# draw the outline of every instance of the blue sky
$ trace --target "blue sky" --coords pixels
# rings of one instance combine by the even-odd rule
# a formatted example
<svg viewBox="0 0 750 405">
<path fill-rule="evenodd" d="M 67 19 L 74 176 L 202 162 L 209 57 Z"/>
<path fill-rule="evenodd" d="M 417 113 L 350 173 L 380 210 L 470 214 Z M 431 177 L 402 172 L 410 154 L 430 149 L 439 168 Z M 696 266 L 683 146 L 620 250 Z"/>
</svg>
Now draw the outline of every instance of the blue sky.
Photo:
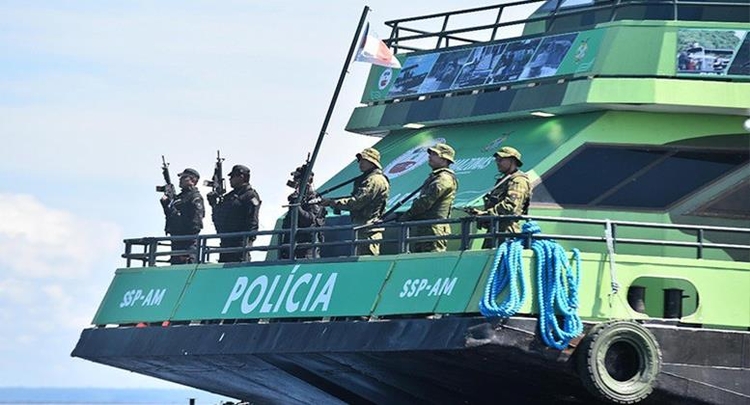
<svg viewBox="0 0 750 405">
<path fill-rule="evenodd" d="M 261 228 L 272 228 L 289 191 L 284 185 L 291 171 L 312 150 L 364 3 L 359 1 L 6 1 L 0 3 L 0 274 L 0 386 L 170 387 L 174 384 L 69 357 L 82 329 L 88 326 L 117 268 L 121 266 L 122 238 L 162 234 L 164 218 L 153 186 L 161 184 L 160 157 L 165 154 L 174 174 L 188 165 L 197 169 L 205 179 L 211 174 L 217 148 L 226 158 L 225 167 L 240 163 L 252 168 L 251 182 L 262 196 Z M 344 126 L 361 95 L 370 66 L 355 62 L 350 68 L 316 165 L 316 179 L 327 179 L 353 160 L 355 153 L 378 139 L 344 132 Z M 390 33 L 382 21 L 483 5 L 479 2 L 371 0 L 371 27 L 384 38 Z M 204 233 L 214 232 L 209 219 Z"/>
</svg>

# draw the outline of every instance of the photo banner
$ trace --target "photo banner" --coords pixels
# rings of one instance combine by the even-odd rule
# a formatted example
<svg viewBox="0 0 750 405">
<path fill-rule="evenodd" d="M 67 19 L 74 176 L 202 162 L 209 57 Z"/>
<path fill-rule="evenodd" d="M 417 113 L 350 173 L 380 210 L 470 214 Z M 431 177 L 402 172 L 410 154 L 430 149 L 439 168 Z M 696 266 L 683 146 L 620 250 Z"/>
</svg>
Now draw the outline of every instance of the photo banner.
<svg viewBox="0 0 750 405">
<path fill-rule="evenodd" d="M 511 41 L 499 42 L 483 45 L 400 55 L 402 69 L 386 69 L 378 72 L 368 85 L 369 91 L 363 101 L 380 100 L 409 97 L 452 91 L 459 91 L 554 76 L 586 73 L 592 69 L 603 34 L 603 30 L 593 30 Z"/>
<path fill-rule="evenodd" d="M 730 76 L 750 76 L 750 37 L 747 30 L 694 29 L 682 29 L 678 30 L 676 57 L 676 75 L 692 76 L 696 75 L 725 77 Z"/>
</svg>

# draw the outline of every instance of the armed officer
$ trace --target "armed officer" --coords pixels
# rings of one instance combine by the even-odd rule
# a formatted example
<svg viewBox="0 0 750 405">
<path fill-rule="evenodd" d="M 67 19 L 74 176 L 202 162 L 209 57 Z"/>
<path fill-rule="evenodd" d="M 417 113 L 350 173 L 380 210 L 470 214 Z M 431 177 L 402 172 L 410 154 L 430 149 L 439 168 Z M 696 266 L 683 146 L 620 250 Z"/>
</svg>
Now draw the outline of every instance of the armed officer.
<svg viewBox="0 0 750 405">
<path fill-rule="evenodd" d="M 182 172 L 178 174 L 181 192 L 171 199 L 165 192 L 160 201 L 164 211 L 166 220 L 165 230 L 168 235 L 176 236 L 185 235 L 198 235 L 203 226 L 204 208 L 203 198 L 196 186 L 200 176 L 198 172 L 191 168 L 187 168 Z M 169 263 L 175 264 L 194 263 L 196 260 L 197 242 L 196 238 L 187 240 L 172 240 L 172 251 L 189 250 L 194 251 L 189 255 L 172 255 Z"/>
<path fill-rule="evenodd" d="M 296 205 L 300 190 L 302 178 L 306 169 L 307 163 L 305 165 L 298 167 L 291 173 L 292 179 L 287 182 L 287 186 L 294 188 L 296 190 L 288 196 L 289 208 L 282 221 L 282 229 L 291 229 L 291 223 L 293 210 L 297 210 L 297 224 L 298 230 L 295 234 L 295 244 L 311 243 L 314 235 L 317 242 L 324 242 L 324 237 L 322 232 L 315 232 L 302 228 L 310 228 L 321 227 L 325 225 L 326 210 L 320 203 L 320 197 L 313 187 L 313 181 L 314 173 L 310 173 L 304 197 L 299 205 Z M 296 246 L 294 256 L 296 258 L 307 258 L 307 259 L 319 257 L 320 249 L 311 247 L 304 247 Z M 289 249 L 283 248 L 279 250 L 279 258 L 284 259 L 289 259 Z M 281 239 L 281 244 L 289 244 L 289 237 L 285 232 Z M 316 203 L 312 201 L 319 201 Z"/>
<path fill-rule="evenodd" d="M 421 187 L 419 196 L 413 202 L 409 210 L 400 216 L 399 221 L 437 219 L 449 219 L 454 200 L 457 192 L 458 184 L 455 174 L 449 167 L 455 160 L 455 151 L 450 145 L 439 143 L 428 149 L 428 163 L 432 171 Z M 415 227 L 412 236 L 444 236 L 450 234 L 450 226 L 446 224 L 433 224 L 435 225 L 419 226 Z M 447 249 L 447 240 L 442 239 L 432 241 L 416 242 L 412 244 L 411 252 L 441 252 Z"/>
<path fill-rule="evenodd" d="M 350 211 L 352 223 L 355 227 L 370 224 L 380 219 L 384 211 L 390 188 L 389 181 L 382 171 L 379 151 L 373 148 L 365 148 L 361 153 L 355 154 L 362 174 L 353 182 L 353 190 L 350 197 L 334 199 L 323 199 L 320 205 L 333 207 L 334 209 Z M 357 231 L 357 239 L 362 240 L 366 239 L 375 242 L 382 240 L 382 228 L 366 228 Z M 356 251 L 358 255 L 378 255 L 380 250 L 380 243 L 357 245 Z"/>
<path fill-rule="evenodd" d="M 526 173 L 518 169 L 523 165 L 520 152 L 515 148 L 507 146 L 498 150 L 494 155 L 498 171 L 504 175 L 497 180 L 492 190 L 484 196 L 484 210 L 470 209 L 469 213 L 473 215 L 527 215 L 531 197 L 530 181 Z M 510 220 L 506 219 L 499 222 L 497 232 L 502 233 L 521 233 L 521 227 L 518 220 Z M 494 245 L 492 238 L 486 238 L 483 243 L 483 248 L 490 248 Z M 489 229 L 489 223 L 481 220 L 477 227 Z"/>
<path fill-rule="evenodd" d="M 207 196 L 209 203 L 212 207 L 212 217 L 217 233 L 224 233 L 257 231 L 259 227 L 259 212 L 261 201 L 258 194 L 249 183 L 250 169 L 243 165 L 234 165 L 228 176 L 232 190 L 222 197 L 211 191 Z M 220 247 L 224 248 L 252 246 L 255 236 L 249 237 L 227 237 L 221 238 Z M 220 252 L 219 262 L 233 262 L 250 261 L 250 252 L 239 252 Z"/>
</svg>

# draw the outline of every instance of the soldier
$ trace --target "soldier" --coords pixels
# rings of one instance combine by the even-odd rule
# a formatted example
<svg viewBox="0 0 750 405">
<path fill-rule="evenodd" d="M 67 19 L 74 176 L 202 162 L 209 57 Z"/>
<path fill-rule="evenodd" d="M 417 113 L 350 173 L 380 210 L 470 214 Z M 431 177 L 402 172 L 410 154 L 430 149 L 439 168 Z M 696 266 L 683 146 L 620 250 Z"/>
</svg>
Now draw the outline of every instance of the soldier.
<svg viewBox="0 0 750 405">
<path fill-rule="evenodd" d="M 197 171 L 191 168 L 186 168 L 183 172 L 178 174 L 181 192 L 171 199 L 165 194 L 161 198 L 161 202 L 166 218 L 166 233 L 173 236 L 184 235 L 198 235 L 203 226 L 204 208 L 203 199 L 196 186 L 200 176 Z M 196 250 L 197 239 L 179 240 L 172 241 L 172 250 Z M 176 255 L 170 257 L 170 264 L 195 263 L 197 254 L 193 253 L 189 255 Z"/>
<path fill-rule="evenodd" d="M 219 196 L 212 192 L 207 195 L 208 200 L 213 209 L 212 216 L 215 227 L 218 233 L 229 233 L 236 232 L 257 231 L 259 227 L 259 210 L 261 202 L 258 194 L 249 183 L 250 169 L 243 165 L 235 165 L 228 175 L 232 190 L 223 196 Z M 225 248 L 251 246 L 256 236 L 249 237 L 231 237 L 221 238 L 220 247 Z M 232 262 L 250 261 L 250 252 L 220 252 L 219 263 Z"/>
<path fill-rule="evenodd" d="M 299 167 L 292 173 L 293 179 L 287 182 L 287 185 L 294 188 L 294 192 L 288 196 L 289 209 L 282 221 L 282 229 L 291 229 L 291 219 L 293 210 L 297 209 L 297 228 L 305 228 L 322 227 L 325 223 L 326 209 L 318 203 L 311 204 L 310 201 L 318 199 L 319 195 L 315 190 L 312 183 L 314 175 L 311 171 L 306 189 L 305 196 L 299 206 L 296 205 L 299 193 L 300 185 L 303 174 L 306 169 L 305 165 Z M 323 234 L 318 232 L 297 231 L 295 235 L 295 240 L 297 244 L 304 243 L 311 243 L 315 233 L 317 242 L 324 242 Z M 314 258 L 319 257 L 319 248 L 305 247 L 296 246 L 295 251 L 295 258 Z M 284 259 L 289 259 L 289 250 L 283 247 L 279 252 L 279 258 Z M 281 240 L 283 244 L 289 244 L 289 238 L 287 234 L 283 234 Z"/>
<path fill-rule="evenodd" d="M 323 199 L 320 205 L 329 206 L 338 210 L 350 210 L 352 223 L 355 227 L 370 224 L 380 219 L 384 211 L 390 187 L 387 177 L 383 174 L 380 159 L 380 154 L 375 148 L 366 148 L 360 153 L 356 154 L 360 170 L 363 174 L 354 181 L 353 190 L 350 197 L 334 199 Z M 357 232 L 357 240 L 364 240 L 381 241 L 383 228 L 365 228 Z M 356 251 L 358 255 L 378 255 L 380 250 L 380 243 L 357 245 Z"/>
<path fill-rule="evenodd" d="M 455 150 L 447 144 L 439 143 L 428 149 L 428 164 L 433 170 L 423 184 L 418 197 L 413 202 L 410 208 L 398 219 L 401 221 L 435 219 L 445 219 L 449 218 L 458 187 L 458 183 L 454 173 L 449 167 L 455 160 Z M 416 226 L 412 236 L 442 236 L 450 234 L 450 226 L 446 224 L 434 224 L 436 225 Z M 438 252 L 445 251 L 447 247 L 447 240 L 442 239 L 431 241 L 417 242 L 412 245 L 411 252 Z"/>
<path fill-rule="evenodd" d="M 513 147 L 503 147 L 494 154 L 498 171 L 503 174 L 491 191 L 484 196 L 484 210 L 470 209 L 469 213 L 473 215 L 527 215 L 531 197 L 530 183 L 527 174 L 518 169 L 523 165 L 520 152 Z M 498 225 L 497 232 L 504 233 L 521 233 L 521 228 L 518 220 L 501 220 Z M 494 245 L 492 238 L 486 238 L 483 243 L 483 248 L 490 248 Z M 481 221 L 477 227 L 489 229 L 489 222 Z"/>
</svg>

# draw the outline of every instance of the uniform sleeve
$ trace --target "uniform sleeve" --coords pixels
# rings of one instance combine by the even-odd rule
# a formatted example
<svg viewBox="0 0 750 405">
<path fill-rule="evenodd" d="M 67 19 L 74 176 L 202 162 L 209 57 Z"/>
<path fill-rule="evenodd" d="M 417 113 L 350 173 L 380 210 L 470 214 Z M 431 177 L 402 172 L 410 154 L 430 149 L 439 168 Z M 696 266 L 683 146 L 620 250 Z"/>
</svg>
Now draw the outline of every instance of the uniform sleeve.
<svg viewBox="0 0 750 405">
<path fill-rule="evenodd" d="M 528 197 L 530 190 L 530 186 L 528 178 L 521 176 L 517 176 L 509 181 L 507 194 L 494 206 L 487 210 L 487 214 L 492 215 L 522 215 L 524 203 Z"/>
<path fill-rule="evenodd" d="M 402 221 L 417 217 L 430 209 L 446 191 L 449 187 L 446 177 L 441 176 L 431 182 L 427 187 L 412 204 L 409 210 L 407 210 L 401 218 Z"/>
<path fill-rule="evenodd" d="M 205 213 L 204 202 L 202 196 L 196 193 L 196 196 L 192 199 L 191 204 L 187 205 L 189 212 L 184 213 L 190 220 L 191 233 L 198 234 L 203 227 L 203 220 Z"/>
<path fill-rule="evenodd" d="M 179 215 L 178 211 L 177 210 L 171 200 L 167 199 L 168 200 L 160 200 L 166 219 L 170 219 L 171 217 Z"/>
<path fill-rule="evenodd" d="M 169 199 L 165 200 L 160 200 L 165 216 L 165 232 L 168 234 L 172 234 L 174 231 L 174 223 L 179 214 L 177 210 Z"/>
<path fill-rule="evenodd" d="M 316 219 L 323 216 L 322 213 L 323 207 L 317 204 L 313 204 L 302 207 L 297 207 L 298 211 L 298 221 L 299 227 L 310 227 L 314 225 Z"/>
<path fill-rule="evenodd" d="M 257 192 L 252 192 L 247 205 L 247 209 L 246 218 L 247 220 L 246 229 L 250 231 L 257 231 L 259 228 L 259 211 L 262 201 L 261 201 Z M 255 241 L 255 236 L 250 239 Z"/>
<path fill-rule="evenodd" d="M 337 199 L 333 201 L 333 207 L 335 208 L 352 211 L 359 210 L 371 203 L 377 186 L 373 176 L 365 181 L 358 187 L 353 192 L 351 196 Z"/>
</svg>

